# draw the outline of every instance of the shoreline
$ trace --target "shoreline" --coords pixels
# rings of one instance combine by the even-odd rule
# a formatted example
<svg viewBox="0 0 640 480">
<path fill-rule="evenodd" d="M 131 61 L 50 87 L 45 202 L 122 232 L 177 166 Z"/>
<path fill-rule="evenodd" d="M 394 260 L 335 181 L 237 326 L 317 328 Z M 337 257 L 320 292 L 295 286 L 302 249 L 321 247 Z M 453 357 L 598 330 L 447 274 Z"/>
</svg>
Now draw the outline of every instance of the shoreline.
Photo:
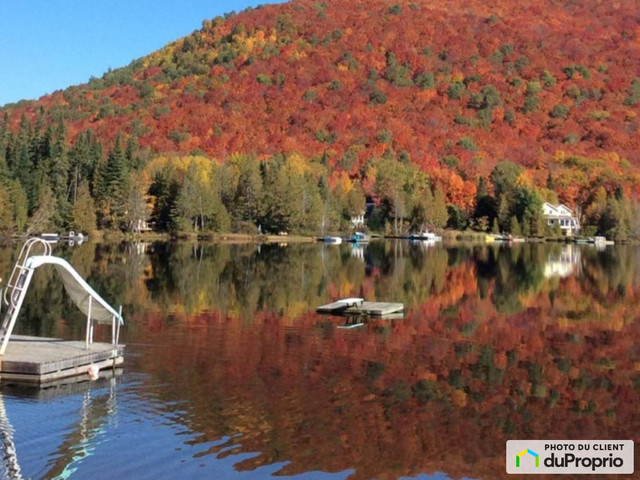
<svg viewBox="0 0 640 480">
<path fill-rule="evenodd" d="M 318 236 L 302 235 L 276 235 L 232 233 L 210 233 L 200 234 L 187 232 L 167 233 L 148 232 L 140 233 L 101 231 L 93 231 L 85 238 L 87 242 L 151 242 L 158 241 L 162 242 L 183 241 L 191 242 L 195 241 L 236 244 L 248 243 L 259 244 L 313 243 L 318 242 Z M 477 232 L 446 230 L 441 233 L 443 243 L 469 243 L 489 245 L 494 244 L 509 244 L 514 242 L 504 241 L 486 241 L 488 234 Z M 527 238 L 521 237 L 516 243 L 570 243 L 579 244 L 586 243 L 581 237 L 535 237 Z M 410 236 L 374 234 L 370 235 L 372 239 L 395 240 L 411 240 Z M 623 240 L 615 240 L 615 244 L 640 244 L 637 239 L 625 239 Z M 24 236 L 13 236 L 14 240 L 24 239 Z M 59 238 L 63 241 L 68 241 L 68 238 Z"/>
</svg>

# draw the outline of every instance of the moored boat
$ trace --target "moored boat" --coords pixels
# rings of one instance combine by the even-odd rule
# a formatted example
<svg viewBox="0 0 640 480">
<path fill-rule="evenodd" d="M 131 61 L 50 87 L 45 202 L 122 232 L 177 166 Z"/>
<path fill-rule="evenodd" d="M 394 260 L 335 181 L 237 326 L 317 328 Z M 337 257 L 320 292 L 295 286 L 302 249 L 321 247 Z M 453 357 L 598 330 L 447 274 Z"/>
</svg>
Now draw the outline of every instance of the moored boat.
<svg viewBox="0 0 640 480">
<path fill-rule="evenodd" d="M 412 234 L 410 235 L 410 239 L 415 240 L 430 241 L 435 242 L 440 241 L 442 240 L 441 236 L 439 236 L 434 233 L 427 230 L 421 231 L 423 232 Z"/>
<path fill-rule="evenodd" d="M 340 244 L 342 243 L 342 239 L 341 237 L 333 236 L 322 236 L 324 237 L 319 237 L 318 240 L 327 244 Z"/>
<path fill-rule="evenodd" d="M 348 241 L 348 242 L 353 243 L 368 243 L 370 239 L 370 237 L 364 233 L 362 232 L 356 232 L 349 236 Z"/>
</svg>

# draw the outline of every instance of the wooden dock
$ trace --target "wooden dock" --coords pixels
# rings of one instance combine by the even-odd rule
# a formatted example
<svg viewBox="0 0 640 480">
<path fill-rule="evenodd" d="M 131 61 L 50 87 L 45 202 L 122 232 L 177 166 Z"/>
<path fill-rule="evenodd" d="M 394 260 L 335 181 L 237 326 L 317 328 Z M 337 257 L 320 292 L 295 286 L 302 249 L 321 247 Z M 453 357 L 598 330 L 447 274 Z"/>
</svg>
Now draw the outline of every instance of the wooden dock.
<svg viewBox="0 0 640 480">
<path fill-rule="evenodd" d="M 359 298 L 347 298 L 323 306 L 317 307 L 316 312 L 324 314 L 341 315 L 352 315 L 375 316 L 381 317 L 402 312 L 404 308 L 403 303 L 373 302 L 369 302 Z"/>
<path fill-rule="evenodd" d="M 15 381 L 41 384 L 73 376 L 88 376 L 90 367 L 95 370 L 112 369 L 123 363 L 123 357 L 124 345 L 115 346 L 105 343 L 92 343 L 87 350 L 84 341 L 67 341 L 59 339 L 16 335 L 12 335 L 4 355 L 0 357 L 0 381 Z"/>
</svg>

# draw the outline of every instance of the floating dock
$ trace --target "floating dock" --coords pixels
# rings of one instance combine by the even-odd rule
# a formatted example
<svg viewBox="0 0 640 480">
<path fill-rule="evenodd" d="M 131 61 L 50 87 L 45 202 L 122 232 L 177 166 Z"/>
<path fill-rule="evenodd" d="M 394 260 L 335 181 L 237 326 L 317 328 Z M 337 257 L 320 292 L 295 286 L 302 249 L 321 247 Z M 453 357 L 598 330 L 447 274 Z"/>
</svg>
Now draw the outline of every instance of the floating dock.
<svg viewBox="0 0 640 480">
<path fill-rule="evenodd" d="M 124 346 L 105 343 L 92 343 L 87 347 L 84 341 L 67 341 L 53 338 L 49 338 L 13 335 L 4 354 L 0 359 L 0 382 L 10 381 L 43 384 L 55 381 L 63 378 L 75 376 L 85 376 L 89 379 L 103 369 L 113 369 L 123 363 Z"/>
<path fill-rule="evenodd" d="M 322 306 L 316 308 L 317 313 L 337 315 L 350 315 L 377 316 L 381 317 L 402 312 L 404 308 L 403 303 L 373 302 L 364 301 L 362 298 L 347 298 Z"/>
</svg>

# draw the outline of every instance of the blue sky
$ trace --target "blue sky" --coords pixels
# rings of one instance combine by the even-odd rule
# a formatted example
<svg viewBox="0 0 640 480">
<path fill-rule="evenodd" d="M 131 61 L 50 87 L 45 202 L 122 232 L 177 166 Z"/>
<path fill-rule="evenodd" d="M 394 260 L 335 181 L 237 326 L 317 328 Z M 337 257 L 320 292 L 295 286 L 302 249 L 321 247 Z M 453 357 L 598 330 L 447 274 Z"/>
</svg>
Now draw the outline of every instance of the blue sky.
<svg viewBox="0 0 640 480">
<path fill-rule="evenodd" d="M 234 11 L 239 12 L 250 6 L 272 3 L 282 3 L 282 0 L 47 0 L 0 0 L 0 106 L 23 99 L 35 99 L 59 89 L 87 82 L 91 76 L 99 77 L 110 68 L 118 68 L 200 28 L 203 20 Z"/>
</svg>

